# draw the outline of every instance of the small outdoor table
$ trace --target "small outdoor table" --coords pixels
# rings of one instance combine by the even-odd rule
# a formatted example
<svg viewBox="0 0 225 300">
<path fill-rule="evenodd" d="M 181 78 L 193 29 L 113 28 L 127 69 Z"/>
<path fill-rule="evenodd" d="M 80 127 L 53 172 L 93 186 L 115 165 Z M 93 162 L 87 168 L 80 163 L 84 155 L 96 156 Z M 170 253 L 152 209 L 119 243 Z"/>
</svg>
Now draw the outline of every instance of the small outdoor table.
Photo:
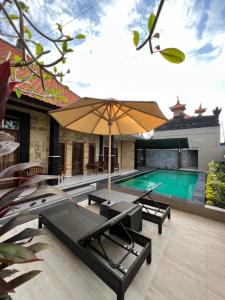
<svg viewBox="0 0 225 300">
<path fill-rule="evenodd" d="M 135 206 L 135 204 L 127 202 L 128 201 L 122 201 L 115 203 L 112 205 L 108 206 L 107 202 L 103 202 L 100 207 L 100 214 L 110 219 L 123 212 L 130 208 L 130 207 Z M 131 212 L 122 220 L 122 224 L 126 227 L 133 230 L 138 232 L 142 231 L 142 209 L 140 206 L 136 206 L 138 207 Z"/>
<path fill-rule="evenodd" d="M 142 210 L 142 219 L 149 221 L 158 225 L 158 233 L 161 234 L 162 232 L 162 225 L 166 218 L 170 219 L 171 212 L 170 211 L 170 205 L 156 201 L 151 197 L 151 191 L 148 192 L 141 196 L 142 197 L 112 190 L 111 191 L 111 202 L 117 203 L 123 201 L 131 203 L 139 204 Z M 97 190 L 89 194 L 88 195 L 88 204 L 90 205 L 92 200 L 93 201 L 100 204 L 108 200 L 108 191 L 105 187 L 104 189 Z M 108 209 L 106 206 L 102 206 L 101 210 Z"/>
</svg>

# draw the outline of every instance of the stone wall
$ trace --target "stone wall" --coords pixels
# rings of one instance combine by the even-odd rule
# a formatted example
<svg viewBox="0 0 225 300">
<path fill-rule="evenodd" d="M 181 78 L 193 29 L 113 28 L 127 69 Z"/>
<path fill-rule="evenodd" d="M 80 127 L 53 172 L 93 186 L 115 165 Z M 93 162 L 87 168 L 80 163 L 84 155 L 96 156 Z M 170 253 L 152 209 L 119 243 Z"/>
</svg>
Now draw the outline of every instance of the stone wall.
<svg viewBox="0 0 225 300">
<path fill-rule="evenodd" d="M 46 114 L 34 111 L 34 110 L 27 109 L 19 107 L 20 106 L 7 105 L 7 108 L 10 109 L 17 111 L 28 113 L 30 114 L 30 150 L 29 148 L 30 160 L 32 162 L 40 162 L 43 168 L 44 173 L 48 173 L 48 166 L 49 144 L 49 116 Z M 24 137 L 20 137 L 20 139 L 22 138 Z"/>
<path fill-rule="evenodd" d="M 194 150 L 190 150 L 182 149 L 181 154 L 181 168 L 192 168 L 190 167 L 197 168 L 198 166 L 198 151 Z"/>
<path fill-rule="evenodd" d="M 157 168 L 174 169 L 178 169 L 178 150 L 176 149 L 146 149 L 146 166 L 152 168 Z M 196 151 L 185 149 L 181 149 L 181 168 L 197 168 L 198 166 L 198 152 Z"/>
<path fill-rule="evenodd" d="M 155 149 L 146 149 L 146 166 L 150 168 L 158 168 L 173 169 L 177 169 L 178 167 L 178 161 L 177 154 L 177 150 L 173 150 Z"/>
<path fill-rule="evenodd" d="M 123 140 L 121 144 L 122 149 L 120 149 L 121 151 L 122 160 L 121 163 L 121 167 L 124 169 L 134 169 L 134 161 L 135 145 L 134 141 L 125 141 Z"/>
</svg>

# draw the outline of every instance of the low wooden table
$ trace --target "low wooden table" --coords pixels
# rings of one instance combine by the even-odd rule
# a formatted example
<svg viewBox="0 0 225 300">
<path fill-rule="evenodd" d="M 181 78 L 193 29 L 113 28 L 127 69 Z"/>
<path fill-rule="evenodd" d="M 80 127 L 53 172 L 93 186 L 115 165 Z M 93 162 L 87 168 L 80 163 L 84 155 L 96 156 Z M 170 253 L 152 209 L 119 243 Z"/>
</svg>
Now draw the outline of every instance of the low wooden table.
<svg viewBox="0 0 225 300">
<path fill-rule="evenodd" d="M 111 201 L 117 203 L 123 201 L 131 203 L 139 204 L 142 209 L 142 219 L 152 222 L 158 225 L 158 233 L 161 234 L 162 232 L 162 225 L 166 218 L 170 219 L 171 212 L 170 211 L 170 205 L 156 201 L 150 196 L 147 199 L 147 192 L 142 197 L 124 193 L 113 190 L 111 192 Z M 90 205 L 92 200 L 93 201 L 100 204 L 108 200 L 108 190 L 104 188 L 93 192 L 88 195 L 88 204 Z"/>
</svg>

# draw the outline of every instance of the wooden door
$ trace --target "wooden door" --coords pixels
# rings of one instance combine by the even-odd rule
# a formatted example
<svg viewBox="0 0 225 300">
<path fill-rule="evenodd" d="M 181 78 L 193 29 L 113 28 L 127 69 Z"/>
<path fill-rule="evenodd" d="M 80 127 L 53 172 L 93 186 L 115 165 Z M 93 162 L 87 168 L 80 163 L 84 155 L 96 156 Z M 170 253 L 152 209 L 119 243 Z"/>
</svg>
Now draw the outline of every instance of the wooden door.
<svg viewBox="0 0 225 300">
<path fill-rule="evenodd" d="M 93 164 L 95 161 L 95 146 L 93 144 L 89 144 L 89 151 L 88 162 L 89 164 Z"/>
<path fill-rule="evenodd" d="M 72 158 L 72 175 L 79 175 L 83 174 L 83 143 L 79 143 L 75 142 L 73 143 Z"/>
</svg>

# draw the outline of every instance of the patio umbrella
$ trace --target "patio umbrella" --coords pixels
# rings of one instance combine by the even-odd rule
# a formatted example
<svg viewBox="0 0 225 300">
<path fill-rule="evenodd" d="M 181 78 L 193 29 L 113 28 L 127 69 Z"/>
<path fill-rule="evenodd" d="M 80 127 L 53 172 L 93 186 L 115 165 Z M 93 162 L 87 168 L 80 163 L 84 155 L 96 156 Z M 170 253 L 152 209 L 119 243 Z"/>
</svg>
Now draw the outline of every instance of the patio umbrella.
<svg viewBox="0 0 225 300">
<path fill-rule="evenodd" d="M 108 203 L 110 203 L 111 187 L 111 135 L 129 135 L 147 132 L 165 123 L 167 119 L 160 110 L 156 102 L 152 101 L 121 101 L 113 99 L 101 99 L 85 97 L 78 100 L 78 101 L 59 109 L 48 112 L 59 124 L 65 128 L 80 132 L 92 134 L 105 135 L 109 135 L 108 168 Z"/>
</svg>

